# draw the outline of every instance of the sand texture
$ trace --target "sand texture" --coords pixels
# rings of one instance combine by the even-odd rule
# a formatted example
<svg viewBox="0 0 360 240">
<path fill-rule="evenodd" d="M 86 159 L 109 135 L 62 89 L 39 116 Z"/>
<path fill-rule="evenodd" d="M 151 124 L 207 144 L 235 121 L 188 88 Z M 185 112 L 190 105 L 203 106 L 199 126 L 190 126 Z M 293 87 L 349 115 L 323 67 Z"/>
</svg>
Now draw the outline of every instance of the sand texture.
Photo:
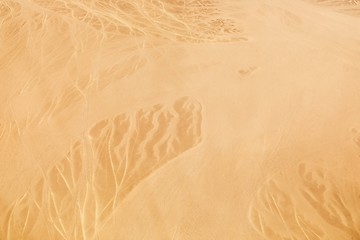
<svg viewBox="0 0 360 240">
<path fill-rule="evenodd" d="M 0 240 L 360 240 L 360 0 L 79 0 L 0 0 Z"/>
</svg>

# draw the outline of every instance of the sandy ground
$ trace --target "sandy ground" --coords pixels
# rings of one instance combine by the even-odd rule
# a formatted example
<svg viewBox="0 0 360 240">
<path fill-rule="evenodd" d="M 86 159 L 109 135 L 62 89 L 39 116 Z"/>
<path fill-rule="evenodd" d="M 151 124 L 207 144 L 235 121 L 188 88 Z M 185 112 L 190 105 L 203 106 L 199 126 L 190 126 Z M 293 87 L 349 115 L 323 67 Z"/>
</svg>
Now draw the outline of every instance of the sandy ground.
<svg viewBox="0 0 360 240">
<path fill-rule="evenodd" d="M 328 0 L 102 0 L 0 0 L 0 240 L 7 240 L 93 240 L 228 240 L 360 240 L 360 1 Z"/>
</svg>

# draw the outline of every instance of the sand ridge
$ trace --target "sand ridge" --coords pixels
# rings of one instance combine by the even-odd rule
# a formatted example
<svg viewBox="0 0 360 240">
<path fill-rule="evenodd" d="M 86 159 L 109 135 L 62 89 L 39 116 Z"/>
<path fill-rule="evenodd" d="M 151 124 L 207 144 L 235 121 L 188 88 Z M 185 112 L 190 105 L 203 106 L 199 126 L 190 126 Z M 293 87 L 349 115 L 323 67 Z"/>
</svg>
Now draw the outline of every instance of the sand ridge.
<svg viewBox="0 0 360 240">
<path fill-rule="evenodd" d="M 280 173 L 267 181 L 258 193 L 250 209 L 249 216 L 254 228 L 267 239 L 333 239 L 337 238 L 342 239 L 355 239 L 359 238 L 359 222 L 358 203 L 357 199 L 360 187 L 359 183 L 346 182 L 342 179 L 337 179 L 323 168 L 306 162 L 301 162 L 296 168 L 289 173 Z M 284 184 L 284 180 L 289 181 L 287 174 L 293 175 L 292 184 Z"/>
<path fill-rule="evenodd" d="M 198 145 L 201 141 L 202 115 L 200 103 L 185 96 L 175 101 L 171 107 L 158 104 L 147 110 L 139 109 L 133 117 L 126 114 L 120 114 L 110 119 L 106 119 L 97 123 L 89 130 L 87 139 L 77 141 L 64 159 L 45 172 L 43 178 L 34 185 L 29 192 L 17 199 L 7 211 L 7 216 L 2 226 L 3 231 L 7 230 L 7 239 L 20 239 L 39 236 L 40 233 L 42 238 L 63 239 L 95 239 L 98 232 L 128 193 L 140 182 L 159 167 L 186 151 Z M 47 235 L 41 232 L 41 228 L 47 222 L 49 228 L 53 228 Z"/>
</svg>

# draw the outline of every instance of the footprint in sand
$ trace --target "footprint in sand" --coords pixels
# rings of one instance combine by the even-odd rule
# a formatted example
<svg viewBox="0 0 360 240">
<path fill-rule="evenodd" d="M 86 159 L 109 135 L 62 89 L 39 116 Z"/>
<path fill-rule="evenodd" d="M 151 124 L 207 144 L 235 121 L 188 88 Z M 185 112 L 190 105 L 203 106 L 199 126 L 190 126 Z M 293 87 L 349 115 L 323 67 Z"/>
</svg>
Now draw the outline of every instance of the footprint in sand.
<svg viewBox="0 0 360 240">
<path fill-rule="evenodd" d="M 257 70 L 258 70 L 259 67 L 253 66 L 251 66 L 251 67 L 239 69 L 238 72 L 239 75 L 243 78 L 249 77 L 250 76 Z"/>
</svg>

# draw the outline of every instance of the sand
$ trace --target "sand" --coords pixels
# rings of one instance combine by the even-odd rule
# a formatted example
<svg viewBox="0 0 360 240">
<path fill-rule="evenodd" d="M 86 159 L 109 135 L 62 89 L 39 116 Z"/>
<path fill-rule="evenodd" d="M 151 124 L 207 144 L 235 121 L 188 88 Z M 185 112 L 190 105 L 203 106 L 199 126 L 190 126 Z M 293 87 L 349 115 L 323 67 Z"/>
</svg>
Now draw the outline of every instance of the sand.
<svg viewBox="0 0 360 240">
<path fill-rule="evenodd" d="M 0 240 L 7 240 L 154 240 L 234 240 L 360 240 L 360 0 L 166 0 L 0 0 Z"/>
</svg>

